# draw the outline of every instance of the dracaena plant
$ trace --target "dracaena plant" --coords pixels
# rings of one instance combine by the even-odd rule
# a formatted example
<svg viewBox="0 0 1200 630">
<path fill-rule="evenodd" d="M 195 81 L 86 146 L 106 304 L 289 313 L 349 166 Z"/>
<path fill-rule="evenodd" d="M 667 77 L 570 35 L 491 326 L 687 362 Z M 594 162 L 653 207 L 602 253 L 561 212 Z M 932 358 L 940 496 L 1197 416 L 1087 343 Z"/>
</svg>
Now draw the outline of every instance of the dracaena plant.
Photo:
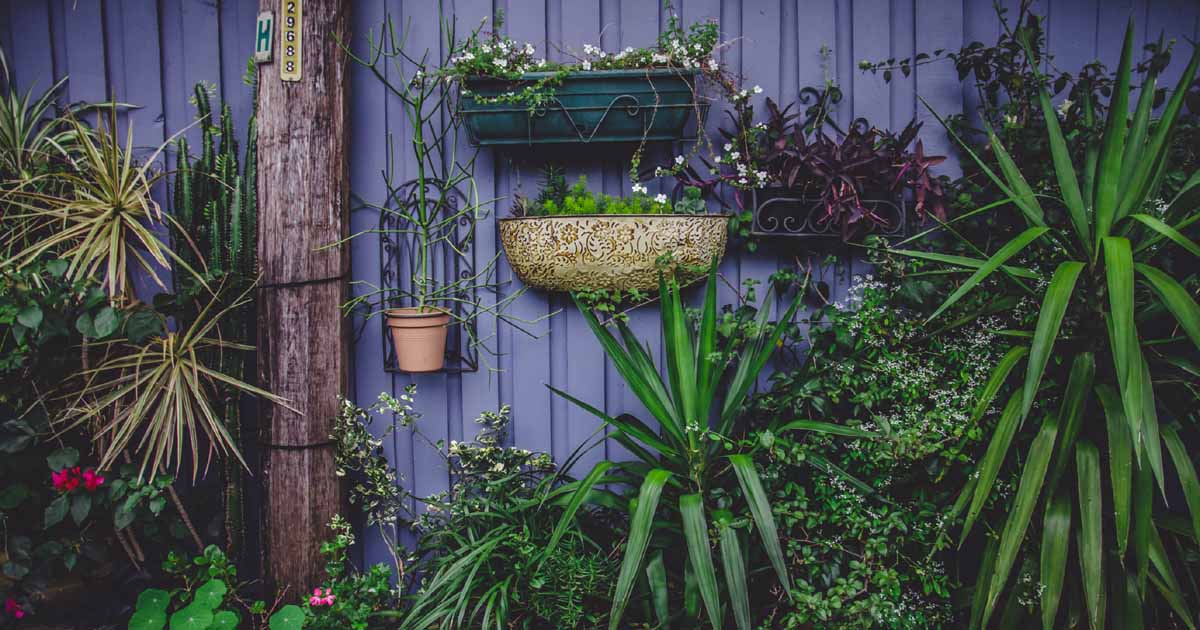
<svg viewBox="0 0 1200 630">
<path fill-rule="evenodd" d="M 1053 194 L 1034 191 L 994 132 L 987 135 L 999 172 L 992 171 L 962 140 L 955 137 L 1005 198 L 1000 207 L 1016 207 L 1025 225 L 1022 232 L 987 256 L 983 245 L 968 244 L 981 253 L 978 259 L 941 256 L 939 260 L 975 269 L 932 315 L 936 318 L 989 276 L 1002 274 L 1011 285 L 1040 295 L 1040 309 L 1034 330 L 1015 333 L 1026 341 L 1011 348 L 992 374 L 975 410 L 977 419 L 1012 375 L 1015 390 L 1004 406 L 975 479 L 964 489 L 957 506 L 966 511 L 962 537 L 967 537 L 995 490 L 1004 462 L 1011 461 L 1020 480 L 998 538 L 987 545 L 975 594 L 971 625 L 985 628 L 993 617 L 1022 551 L 1036 559 L 1041 583 L 1040 612 L 1043 628 L 1059 628 L 1072 592 L 1079 595 L 1088 626 L 1131 628 L 1160 624 L 1172 613 L 1188 627 L 1196 626 L 1179 574 L 1179 555 L 1165 552 L 1176 545 L 1193 552 L 1200 535 L 1200 484 L 1181 434 L 1193 427 L 1179 423 L 1195 411 L 1195 351 L 1200 345 L 1200 309 L 1195 300 L 1195 260 L 1200 248 L 1188 235 L 1200 214 L 1186 195 L 1200 185 L 1200 173 L 1193 172 L 1172 199 L 1158 199 L 1173 129 L 1200 59 L 1197 48 L 1157 120 L 1153 113 L 1158 74 L 1154 67 L 1147 70 L 1134 111 L 1130 114 L 1134 29 L 1129 22 L 1101 136 L 1072 147 L 1062 132 L 1048 91 L 1043 87 L 1036 96 L 1044 117 L 1057 189 Z M 1168 527 L 1166 488 L 1179 486 L 1192 519 L 1181 527 Z M 1018 255 L 1039 257 L 1047 273 L 1019 266 Z M 1098 106 L 1084 89 L 1084 116 L 1093 117 Z M 1023 453 L 1012 445 L 1029 443 Z"/>
<path fill-rule="evenodd" d="M 666 561 L 676 561 L 683 566 L 669 568 L 696 587 L 711 626 L 721 629 L 725 610 L 730 610 L 739 629 L 751 627 L 747 582 L 747 558 L 738 529 L 751 523 L 784 590 L 789 581 L 772 511 L 751 457 L 745 454 L 724 455 L 724 448 L 750 391 L 779 343 L 802 300 L 799 293 L 775 324 L 769 322 L 773 294 L 767 295 L 741 349 L 718 346 L 717 272 L 715 260 L 709 272 L 697 331 L 687 317 L 679 283 L 673 276 L 660 281 L 662 331 L 667 379 L 624 320 L 614 317 L 615 334 L 576 298 L 576 304 L 618 372 L 658 424 L 658 430 L 632 415 L 612 416 L 558 389 L 550 389 L 603 420 L 614 430 L 608 435 L 631 451 L 638 461 L 613 465 L 640 484 L 624 556 L 614 592 L 609 627 L 618 628 L 635 584 L 644 573 L 649 579 L 653 608 L 662 624 L 670 617 Z M 728 505 L 715 505 L 707 493 L 733 472 L 746 507 L 744 514 L 735 514 Z M 716 531 L 728 606 L 723 608 L 709 531 Z M 840 431 L 845 428 L 807 422 L 786 428 Z M 675 545 L 679 531 L 683 533 L 685 548 Z"/>
</svg>

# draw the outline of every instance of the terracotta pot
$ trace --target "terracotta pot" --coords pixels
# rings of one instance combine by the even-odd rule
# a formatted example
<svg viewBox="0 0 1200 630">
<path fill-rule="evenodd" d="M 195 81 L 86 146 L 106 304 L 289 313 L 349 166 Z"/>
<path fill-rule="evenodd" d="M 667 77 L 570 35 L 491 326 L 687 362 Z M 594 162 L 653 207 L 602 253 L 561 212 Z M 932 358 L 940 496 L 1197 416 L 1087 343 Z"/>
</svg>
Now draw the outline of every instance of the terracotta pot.
<svg viewBox="0 0 1200 630">
<path fill-rule="evenodd" d="M 391 333 L 398 369 L 405 372 L 433 372 L 441 370 L 444 364 L 448 325 L 450 321 L 450 315 L 442 309 L 393 308 L 385 312 L 386 322 Z"/>
<path fill-rule="evenodd" d="M 569 291 L 587 289 L 654 290 L 658 288 L 659 258 L 670 253 L 677 264 L 702 270 L 679 279 L 685 283 L 703 275 L 713 258 L 722 256 L 726 247 L 728 215 L 661 214 L 657 215 L 567 215 L 499 219 L 499 234 L 509 262 L 515 273 L 526 285 L 553 291 Z"/>
</svg>

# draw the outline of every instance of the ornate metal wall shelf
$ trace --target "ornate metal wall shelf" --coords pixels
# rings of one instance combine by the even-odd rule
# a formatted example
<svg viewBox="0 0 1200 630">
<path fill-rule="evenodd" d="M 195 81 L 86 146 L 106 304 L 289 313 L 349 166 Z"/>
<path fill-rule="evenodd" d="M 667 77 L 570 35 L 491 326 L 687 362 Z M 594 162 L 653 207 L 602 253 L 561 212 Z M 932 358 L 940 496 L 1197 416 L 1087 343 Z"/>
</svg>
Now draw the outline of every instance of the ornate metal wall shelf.
<svg viewBox="0 0 1200 630">
<path fill-rule="evenodd" d="M 639 143 L 645 141 L 685 141 L 685 129 L 694 111 L 702 119 L 709 103 L 695 93 L 695 73 L 683 73 L 672 70 L 613 70 L 576 73 L 565 78 L 560 85 L 552 87 L 553 96 L 532 108 L 525 103 L 488 102 L 503 94 L 520 90 L 552 75 L 548 73 L 528 73 L 518 80 L 480 78 L 467 81 L 458 108 L 474 143 L 483 146 L 590 143 Z"/>
<path fill-rule="evenodd" d="M 419 183 L 413 179 L 392 190 L 387 208 L 380 211 L 379 240 L 381 266 L 380 287 L 383 296 L 381 308 L 411 306 L 402 299 L 414 290 L 413 270 L 416 266 L 416 236 L 406 215 L 420 204 Z M 432 253 L 435 281 L 444 286 L 476 277 L 473 247 L 475 221 L 465 216 L 441 225 Z M 479 288 L 468 288 L 463 291 L 451 293 L 452 300 L 437 305 L 452 312 L 453 320 L 448 330 L 444 372 L 457 373 L 478 371 L 479 367 L 478 348 L 472 342 L 475 337 L 474 306 Z M 442 199 L 438 212 L 445 216 L 453 217 L 467 200 L 458 189 L 441 192 L 437 182 L 425 181 L 426 199 Z M 379 313 L 376 317 L 382 330 L 384 369 L 389 372 L 399 372 L 391 335 L 384 317 Z"/>
<path fill-rule="evenodd" d="M 811 237 L 841 238 L 840 226 L 832 221 L 822 221 L 824 209 L 820 200 L 803 194 L 798 190 L 783 188 L 766 188 L 752 191 L 749 195 L 753 212 L 752 234 L 760 236 Z M 864 205 L 886 221 L 886 225 L 875 229 L 869 233 L 887 237 L 904 237 L 907 233 L 907 211 L 905 202 L 902 197 L 864 199 Z"/>
</svg>

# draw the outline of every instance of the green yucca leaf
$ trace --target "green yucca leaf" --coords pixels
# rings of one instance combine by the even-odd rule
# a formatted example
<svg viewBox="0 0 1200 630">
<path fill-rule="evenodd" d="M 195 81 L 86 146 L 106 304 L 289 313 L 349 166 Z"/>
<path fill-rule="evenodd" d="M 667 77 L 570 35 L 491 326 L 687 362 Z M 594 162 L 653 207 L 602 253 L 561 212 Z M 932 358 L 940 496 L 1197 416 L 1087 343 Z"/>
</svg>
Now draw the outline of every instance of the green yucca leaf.
<svg viewBox="0 0 1200 630">
<path fill-rule="evenodd" d="M 1178 581 L 1174 575 L 1169 557 L 1157 528 L 1152 526 L 1150 541 L 1150 561 L 1157 574 L 1151 573 L 1149 578 L 1151 582 L 1187 627 L 1191 630 L 1195 630 L 1195 618 L 1188 608 Z"/>
<path fill-rule="evenodd" d="M 1072 507 L 1070 501 L 1070 495 L 1066 492 L 1058 492 L 1053 495 L 1045 509 L 1040 554 L 1041 585 L 1043 589 L 1041 595 L 1041 610 L 1043 630 L 1056 630 L 1055 622 L 1062 595 L 1067 562 L 1069 554 Z"/>
<path fill-rule="evenodd" d="M 676 458 L 680 455 L 677 450 L 659 437 L 645 425 L 632 416 L 623 416 L 619 418 L 613 418 L 601 410 L 580 400 L 569 394 L 552 386 L 547 385 L 548 389 L 615 428 L 624 434 L 630 436 L 656 451 L 658 456 L 651 454 L 647 463 L 652 463 L 657 460 L 657 456 Z"/>
<path fill-rule="evenodd" d="M 1032 242 L 1046 233 L 1049 228 L 1041 227 L 1030 227 L 1007 243 L 988 259 L 957 289 L 927 318 L 927 322 L 934 319 L 964 296 L 1010 258 L 1018 253 Z"/>
<path fill-rule="evenodd" d="M 1150 265 L 1140 263 L 1135 265 L 1136 270 L 1147 282 L 1196 346 L 1200 349 L 1200 307 L 1185 288 L 1169 275 Z"/>
<path fill-rule="evenodd" d="M 1161 436 L 1178 476 L 1191 519 L 1192 528 L 1197 540 L 1200 540 L 1200 481 L 1187 448 L 1173 426 L 1164 426 Z"/>
<path fill-rule="evenodd" d="M 1012 193 L 1013 201 L 1024 214 L 1029 222 L 1035 226 L 1044 226 L 1044 212 L 1040 205 L 1034 192 L 1005 148 L 995 134 L 989 131 L 988 135 L 990 144 L 1002 172 Z"/>
<path fill-rule="evenodd" d="M 1124 151 L 1128 112 L 1128 102 L 1134 41 L 1134 26 L 1132 16 L 1128 20 L 1124 41 L 1116 76 L 1116 82 L 1109 105 L 1109 114 L 1101 145 L 1095 183 L 1094 205 L 1096 248 L 1100 247 L 1100 240 L 1108 236 L 1115 220 L 1119 196 L 1121 161 Z"/>
<path fill-rule="evenodd" d="M 1185 236 L 1176 228 L 1169 225 L 1155 217 L 1143 214 L 1133 214 L 1130 218 L 1138 221 L 1157 232 L 1156 236 L 1145 241 L 1134 251 L 1138 253 L 1160 241 L 1162 237 L 1166 237 L 1186 250 L 1193 255 L 1200 257 L 1200 246 Z"/>
<path fill-rule="evenodd" d="M 579 483 L 578 487 L 572 494 L 557 522 L 550 538 L 539 553 L 542 559 L 551 556 L 563 536 L 574 521 L 576 514 L 595 486 L 603 476 L 613 465 L 611 461 L 603 461 L 596 464 L 589 473 Z"/>
<path fill-rule="evenodd" d="M 1121 163 L 1120 186 L 1125 187 L 1131 183 L 1131 178 L 1140 161 L 1145 158 L 1146 140 L 1149 129 L 1158 76 L 1152 72 L 1146 76 L 1140 89 L 1140 93 L 1132 122 L 1129 129 L 1126 144 Z M 1120 190 L 1120 194 L 1126 195 L 1129 190 Z"/>
<path fill-rule="evenodd" d="M 1141 207 L 1150 196 L 1155 178 L 1155 173 L 1163 168 L 1167 159 L 1168 141 L 1200 63 L 1200 47 L 1193 45 L 1192 55 L 1161 115 L 1148 144 L 1141 153 L 1130 181 L 1122 182 L 1124 186 L 1116 218 L 1124 217 L 1134 210 Z M 1119 105 L 1114 102 L 1113 107 Z"/>
<path fill-rule="evenodd" d="M 1094 207 L 1095 177 L 1099 156 L 1099 150 L 1094 142 L 1086 142 L 1084 152 L 1084 162 L 1082 175 L 1081 190 L 1085 207 L 1091 211 Z M 1085 128 L 1093 129 L 1095 125 L 1095 114 L 1090 87 L 1083 90 L 1082 105 L 1084 116 Z"/>
<path fill-rule="evenodd" d="M 704 302 L 701 311 L 701 319 L 694 360 L 697 372 L 696 383 L 698 390 L 692 413 L 693 417 L 707 419 L 716 391 L 718 371 L 712 357 L 716 351 L 717 291 L 717 260 L 715 256 L 711 263 L 705 290 Z"/>
<path fill-rule="evenodd" d="M 782 433 L 794 430 L 810 431 L 830 435 L 836 435 L 848 437 L 871 439 L 877 438 L 879 434 L 869 431 L 844 425 L 812 420 L 794 420 L 773 430 L 777 433 Z"/>
<path fill-rule="evenodd" d="M 982 627 L 981 621 L 985 604 L 987 599 L 988 591 L 986 584 L 993 572 L 998 544 L 996 538 L 988 537 L 985 544 L 977 580 L 972 589 L 970 621 L 969 628 L 976 630 Z"/>
<path fill-rule="evenodd" d="M 647 563 L 646 568 L 646 574 L 651 594 L 651 602 L 660 628 L 669 628 L 670 614 L 668 580 L 662 552 L 658 549 Z"/>
<path fill-rule="evenodd" d="M 1109 453 L 1109 464 L 1110 480 L 1113 494 L 1115 531 L 1119 555 L 1124 557 L 1127 546 L 1130 522 L 1130 518 L 1133 441 L 1118 393 L 1106 385 L 1097 385 L 1096 392 L 1106 417 L 1106 431 Z"/>
<path fill-rule="evenodd" d="M 981 624 L 986 627 L 992 611 L 1004 588 L 1010 571 L 1022 544 L 1048 469 L 1059 427 L 1059 418 L 1049 413 L 1044 419 L 1040 429 L 1029 449 L 1016 494 L 1001 536 L 995 565 L 990 582 L 989 592 Z"/>
<path fill-rule="evenodd" d="M 783 551 L 780 544 L 776 525 L 768 498 L 752 460 L 748 455 L 732 455 L 729 459 L 737 477 L 745 499 L 751 511 L 751 515 L 763 541 L 764 548 L 782 586 L 786 592 L 790 593 L 790 581 L 788 577 Z"/>
<path fill-rule="evenodd" d="M 722 562 L 722 567 L 731 601 L 734 617 L 739 630 L 750 630 L 751 626 L 750 606 L 744 555 L 738 537 L 738 531 L 728 523 L 728 519 L 717 518 L 716 522 Z"/>
<path fill-rule="evenodd" d="M 661 469 L 654 469 L 647 474 L 640 489 L 636 510 L 631 521 L 629 535 L 613 598 L 609 621 L 609 630 L 617 630 L 634 584 L 641 569 L 643 559 L 653 527 L 653 522 L 663 487 L 671 477 L 671 473 Z"/>
<path fill-rule="evenodd" d="M 714 630 L 721 630 L 723 615 L 721 609 L 716 576 L 712 558 L 711 547 L 701 494 L 687 494 L 680 497 L 679 504 L 683 531 L 690 565 L 695 573 L 698 587 L 709 620 Z"/>
<path fill-rule="evenodd" d="M 910 257 L 944 263 L 965 268 L 979 269 L 988 261 L 961 256 L 931 252 L 925 252 L 917 250 L 890 249 L 889 252 Z M 1000 270 L 1012 276 L 1034 280 L 1041 279 L 1040 275 L 1029 269 L 1007 265 L 1001 265 Z"/>
<path fill-rule="evenodd" d="M 1073 448 L 1083 422 L 1089 396 L 1092 391 L 1095 372 L 1095 359 L 1092 353 L 1082 352 L 1074 358 L 1059 412 L 1060 434 L 1053 459 L 1053 466 L 1047 486 L 1050 492 L 1054 492 L 1062 475 L 1066 472 L 1073 456 Z"/>
<path fill-rule="evenodd" d="M 1074 290 L 1075 285 L 1084 266 L 1082 262 L 1068 261 L 1060 263 L 1051 279 L 1042 302 L 1031 348 L 1023 391 L 1022 417 L 1027 416 L 1034 403 L 1046 365 L 1050 358 L 1062 321 Z"/>
<path fill-rule="evenodd" d="M 996 395 L 1017 363 L 1029 353 L 1029 346 L 1016 346 L 1007 351 L 992 371 L 980 394 L 969 423 L 973 425 L 979 421 L 987 411 Z"/>
<path fill-rule="evenodd" d="M 1134 469 L 1132 503 L 1133 503 L 1131 529 L 1130 559 L 1126 566 L 1132 565 L 1139 593 L 1144 591 L 1149 568 L 1150 538 L 1153 527 L 1152 516 L 1153 504 L 1153 475 L 1146 457 L 1143 457 Z"/>
<path fill-rule="evenodd" d="M 1103 514 L 1099 454 L 1094 444 L 1087 440 L 1080 440 L 1076 446 L 1076 466 L 1077 492 L 1080 514 L 1080 525 L 1077 536 L 1077 552 L 1079 557 L 1087 619 L 1092 630 L 1102 630 L 1104 623 L 1103 598 L 1104 580 L 1102 571 L 1103 541 Z"/>
<path fill-rule="evenodd" d="M 974 522 L 979 515 L 990 493 L 1021 419 L 1021 399 L 1019 392 L 1011 396 L 1001 415 L 984 456 L 979 465 L 978 476 L 974 493 L 964 524 L 960 540 L 965 540 Z"/>
</svg>

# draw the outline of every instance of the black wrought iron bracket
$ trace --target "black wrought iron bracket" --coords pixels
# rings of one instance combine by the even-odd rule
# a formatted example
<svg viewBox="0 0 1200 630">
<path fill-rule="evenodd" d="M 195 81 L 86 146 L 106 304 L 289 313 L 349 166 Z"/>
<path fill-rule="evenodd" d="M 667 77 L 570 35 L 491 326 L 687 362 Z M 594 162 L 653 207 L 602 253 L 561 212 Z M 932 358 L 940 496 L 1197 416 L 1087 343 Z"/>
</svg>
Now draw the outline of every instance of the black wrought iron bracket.
<svg viewBox="0 0 1200 630">
<path fill-rule="evenodd" d="M 820 200 L 800 195 L 770 194 L 755 189 L 750 196 L 753 210 L 751 233 L 758 236 L 813 237 L 841 237 L 841 226 L 835 221 L 825 220 L 825 210 Z M 882 199 L 864 199 L 863 204 L 884 221 L 869 233 L 889 238 L 906 236 L 908 229 L 907 207 L 903 197 Z"/>
</svg>

